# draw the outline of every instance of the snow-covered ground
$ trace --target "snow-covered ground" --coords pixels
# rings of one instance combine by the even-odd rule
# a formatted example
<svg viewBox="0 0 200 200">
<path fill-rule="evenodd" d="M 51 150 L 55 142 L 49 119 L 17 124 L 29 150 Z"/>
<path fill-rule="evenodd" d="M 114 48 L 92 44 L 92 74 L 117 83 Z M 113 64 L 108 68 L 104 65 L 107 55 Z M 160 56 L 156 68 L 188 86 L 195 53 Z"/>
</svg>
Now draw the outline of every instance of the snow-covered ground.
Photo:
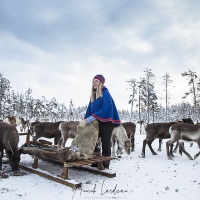
<svg viewBox="0 0 200 200">
<path fill-rule="evenodd" d="M 69 171 L 69 176 L 70 178 L 82 183 L 82 188 L 76 190 L 66 186 L 25 171 L 26 174 L 22 176 L 8 176 L 10 178 L 0 179 L 0 199 L 5 200 L 14 199 L 12 200 L 25 199 L 35 200 L 46 199 L 51 200 L 60 199 L 58 200 L 75 199 L 81 200 L 88 199 L 121 199 L 140 200 L 144 199 L 153 200 L 159 200 L 166 199 L 175 200 L 179 199 L 184 200 L 195 200 L 200 199 L 200 181 L 199 177 L 200 171 L 200 156 L 195 160 L 189 160 L 185 155 L 181 156 L 177 153 L 175 155 L 174 161 L 167 160 L 165 145 L 166 139 L 163 143 L 162 152 L 158 152 L 157 156 L 152 155 L 147 146 L 146 154 L 146 158 L 140 158 L 142 145 L 145 135 L 140 135 L 137 130 L 135 137 L 136 143 L 135 151 L 130 153 L 131 155 L 122 154 L 122 157 L 111 161 L 111 170 L 116 173 L 116 177 L 112 178 L 108 178 L 100 175 L 90 174 L 92 173 L 71 169 Z M 57 165 L 42 161 L 39 161 L 40 169 L 48 171 L 54 174 L 60 174 L 62 170 L 62 166 Z M 30 155 L 24 154 L 21 157 L 21 163 L 31 166 L 33 161 Z M 193 157 L 199 150 L 196 143 L 191 148 L 188 143 L 184 146 Z M 20 136 L 20 145 L 25 143 L 25 136 Z M 158 146 L 158 140 L 155 140 L 152 147 L 157 150 Z M 9 165 L 3 164 L 4 169 L 8 169 Z"/>
</svg>

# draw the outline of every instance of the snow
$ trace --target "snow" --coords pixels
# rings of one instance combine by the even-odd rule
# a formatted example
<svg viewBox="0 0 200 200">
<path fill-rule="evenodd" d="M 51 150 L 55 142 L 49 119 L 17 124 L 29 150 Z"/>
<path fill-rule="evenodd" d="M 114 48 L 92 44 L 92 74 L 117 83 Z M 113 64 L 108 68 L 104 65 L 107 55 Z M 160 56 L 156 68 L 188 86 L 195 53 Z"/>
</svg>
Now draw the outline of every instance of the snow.
<svg viewBox="0 0 200 200">
<path fill-rule="evenodd" d="M 135 136 L 135 151 L 128 155 L 124 153 L 118 158 L 111 161 L 110 168 L 111 166 L 110 172 L 116 172 L 116 177 L 110 178 L 75 169 L 69 169 L 69 177 L 72 179 L 82 183 L 82 187 L 78 189 L 74 189 L 70 187 L 57 183 L 53 181 L 25 171 L 25 175 L 19 176 L 9 176 L 9 178 L 4 178 L 0 179 L 0 199 L 8 200 L 29 199 L 31 200 L 46 199 L 50 200 L 57 199 L 61 200 L 68 199 L 82 200 L 87 199 L 113 199 L 142 200 L 140 199 L 157 200 L 167 199 L 174 200 L 180 199 L 183 200 L 194 200 L 199 199 L 200 193 L 200 181 L 199 177 L 200 169 L 200 156 L 195 160 L 189 160 L 185 155 L 181 156 L 176 152 L 174 160 L 168 160 L 166 155 L 165 144 L 167 140 L 164 140 L 162 147 L 162 151 L 157 154 L 159 155 L 152 155 L 148 147 L 146 149 L 146 158 L 141 158 L 142 143 L 145 138 L 145 135 L 140 135 L 138 130 Z M 46 171 L 56 176 L 60 174 L 62 170 L 62 166 L 39 160 L 39 170 Z M 30 167 L 33 162 L 32 156 L 26 154 L 22 154 L 20 162 Z M 194 144 L 191 148 L 189 144 L 185 144 L 186 149 L 193 157 L 199 150 L 197 144 Z M 158 144 L 158 140 L 156 139 L 153 143 L 153 147 L 157 152 Z M 25 143 L 25 136 L 20 136 L 20 142 L 19 146 Z M 3 164 L 3 168 L 9 169 L 9 164 Z M 70 141 L 66 144 L 69 145 Z"/>
</svg>

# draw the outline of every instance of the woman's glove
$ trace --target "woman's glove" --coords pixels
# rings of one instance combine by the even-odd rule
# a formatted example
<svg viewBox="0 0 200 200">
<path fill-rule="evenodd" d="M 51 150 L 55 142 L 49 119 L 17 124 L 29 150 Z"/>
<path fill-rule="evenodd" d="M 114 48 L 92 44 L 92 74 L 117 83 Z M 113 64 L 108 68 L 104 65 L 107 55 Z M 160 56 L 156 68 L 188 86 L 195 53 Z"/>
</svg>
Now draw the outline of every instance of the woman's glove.
<svg viewBox="0 0 200 200">
<path fill-rule="evenodd" d="M 96 118 L 92 116 L 89 117 L 84 120 L 86 120 L 86 124 L 87 124 L 95 120 L 96 120 Z"/>
</svg>

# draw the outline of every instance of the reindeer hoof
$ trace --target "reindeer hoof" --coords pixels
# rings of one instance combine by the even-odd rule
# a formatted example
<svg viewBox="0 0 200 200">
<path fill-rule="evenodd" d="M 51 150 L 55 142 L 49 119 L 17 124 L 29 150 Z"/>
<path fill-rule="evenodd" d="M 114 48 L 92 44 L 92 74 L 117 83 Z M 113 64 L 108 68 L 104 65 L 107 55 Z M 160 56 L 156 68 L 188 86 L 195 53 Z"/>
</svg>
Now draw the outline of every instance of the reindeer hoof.
<svg viewBox="0 0 200 200">
<path fill-rule="evenodd" d="M 0 177 L 6 179 L 4 178 L 9 178 L 9 175 L 5 174 L 1 173 L 3 174 L 0 174 Z"/>
<path fill-rule="evenodd" d="M 105 168 L 102 162 L 99 162 L 98 165 L 98 169 L 100 170 L 104 170 Z"/>
<path fill-rule="evenodd" d="M 141 158 L 145 158 L 145 154 L 144 156 L 142 153 Z"/>
<path fill-rule="evenodd" d="M 151 154 L 156 155 L 158 154 L 154 152 L 154 153 Z"/>
<path fill-rule="evenodd" d="M 195 160 L 199 155 L 200 154 L 196 154 L 194 157 Z"/>
<path fill-rule="evenodd" d="M 170 157 L 168 157 L 168 160 L 174 160 Z"/>
<path fill-rule="evenodd" d="M 160 147 L 157 151 L 161 151 Z"/>
</svg>

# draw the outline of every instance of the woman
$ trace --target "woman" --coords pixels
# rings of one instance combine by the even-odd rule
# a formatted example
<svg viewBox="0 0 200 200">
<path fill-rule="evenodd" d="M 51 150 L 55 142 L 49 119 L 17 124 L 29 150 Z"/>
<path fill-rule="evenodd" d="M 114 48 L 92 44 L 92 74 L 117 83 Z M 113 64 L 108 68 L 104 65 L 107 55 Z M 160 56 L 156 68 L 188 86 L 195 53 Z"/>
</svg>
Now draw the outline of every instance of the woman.
<svg viewBox="0 0 200 200">
<path fill-rule="evenodd" d="M 85 119 L 87 124 L 93 121 L 93 120 L 97 120 L 99 123 L 99 137 L 101 137 L 102 147 L 102 156 L 111 156 L 111 137 L 113 129 L 119 125 L 120 123 L 119 116 L 114 102 L 108 90 L 104 85 L 106 79 L 102 76 L 104 75 L 97 74 L 93 79 L 90 101 L 85 115 Z M 104 168 L 109 168 L 109 166 L 110 162 L 108 161 L 103 163 Z M 96 152 L 97 150 L 98 149 L 93 150 Z"/>
</svg>

